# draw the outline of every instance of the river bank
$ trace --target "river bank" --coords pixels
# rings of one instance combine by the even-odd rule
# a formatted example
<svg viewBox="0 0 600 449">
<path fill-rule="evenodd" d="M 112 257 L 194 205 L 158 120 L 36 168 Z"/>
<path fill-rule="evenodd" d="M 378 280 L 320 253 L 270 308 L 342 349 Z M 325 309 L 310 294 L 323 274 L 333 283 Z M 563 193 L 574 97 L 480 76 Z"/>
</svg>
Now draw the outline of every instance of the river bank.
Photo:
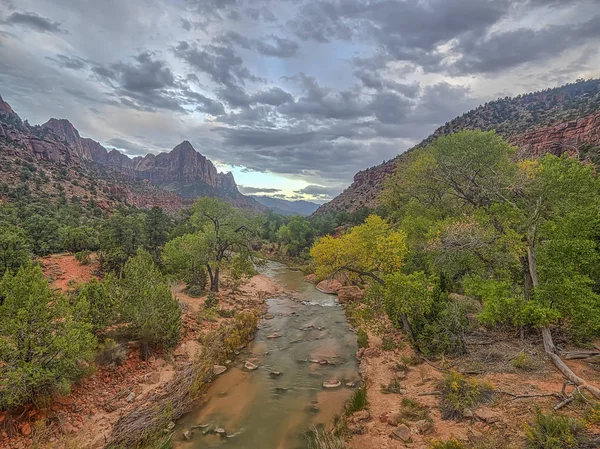
<svg viewBox="0 0 600 449">
<path fill-rule="evenodd" d="M 0 443 L 1 448 L 20 449 L 34 446 L 55 449 L 78 447 L 96 449 L 104 447 L 111 437 L 115 423 L 125 416 L 141 407 L 148 406 L 176 380 L 179 374 L 190 366 L 202 350 L 202 339 L 210 333 L 230 325 L 235 319 L 219 316 L 210 321 L 198 321 L 198 315 L 206 298 L 194 298 L 184 293 L 184 284 L 174 284 L 172 290 L 182 306 L 182 337 L 176 348 L 168 354 L 157 354 L 146 360 L 141 360 L 136 342 L 125 343 L 119 356 L 121 363 L 107 366 L 99 365 L 90 367 L 92 374 L 72 388 L 71 394 L 56 399 L 45 408 L 27 407 L 19 417 L 9 417 L 5 414 L 0 414 L 0 423 L 4 422 Z M 283 292 L 283 287 L 266 275 L 260 274 L 251 278 L 233 291 L 225 289 L 219 293 L 219 305 L 224 310 L 236 310 L 236 314 L 249 313 L 261 315 L 266 311 L 266 298 Z M 63 290 L 69 288 L 73 281 L 89 280 L 94 274 L 94 263 L 84 269 L 70 270 L 72 266 L 79 267 L 73 256 L 62 255 L 48 258 L 44 262 L 47 275 L 56 287 Z"/>
</svg>

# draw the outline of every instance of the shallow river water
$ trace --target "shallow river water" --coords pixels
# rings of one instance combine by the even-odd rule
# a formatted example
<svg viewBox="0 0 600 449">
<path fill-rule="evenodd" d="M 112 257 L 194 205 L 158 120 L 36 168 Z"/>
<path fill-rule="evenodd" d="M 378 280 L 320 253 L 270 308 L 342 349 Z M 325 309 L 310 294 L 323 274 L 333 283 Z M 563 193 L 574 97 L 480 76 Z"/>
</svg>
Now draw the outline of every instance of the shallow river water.
<svg viewBox="0 0 600 449">
<path fill-rule="evenodd" d="M 342 409 L 353 390 L 345 384 L 359 381 L 355 353 L 357 349 L 356 337 L 348 325 L 342 308 L 337 302 L 337 297 L 321 293 L 311 284 L 303 281 L 302 273 L 275 262 L 270 262 L 261 272 L 274 278 L 288 290 L 295 292 L 298 298 L 280 296 L 268 299 L 269 311 L 275 318 L 262 321 L 254 341 L 237 358 L 227 371 L 216 379 L 209 389 L 206 403 L 183 419 L 174 438 L 175 447 L 183 449 L 209 448 L 246 449 L 295 449 L 304 447 L 303 433 L 313 425 L 328 424 Z M 194 425 L 210 425 L 210 428 L 221 427 L 228 433 L 226 438 L 211 433 L 205 434 L 202 428 L 194 429 L 192 441 L 182 441 L 182 433 Z M 343 385 L 334 389 L 323 389 L 323 381 L 338 379 Z M 259 366 L 257 370 L 249 372 L 242 368 L 246 359 Z M 273 339 L 266 338 L 277 332 L 283 336 Z M 277 377 L 270 375 L 274 370 L 283 373 Z M 314 363 L 318 360 L 328 361 L 328 364 Z"/>
</svg>

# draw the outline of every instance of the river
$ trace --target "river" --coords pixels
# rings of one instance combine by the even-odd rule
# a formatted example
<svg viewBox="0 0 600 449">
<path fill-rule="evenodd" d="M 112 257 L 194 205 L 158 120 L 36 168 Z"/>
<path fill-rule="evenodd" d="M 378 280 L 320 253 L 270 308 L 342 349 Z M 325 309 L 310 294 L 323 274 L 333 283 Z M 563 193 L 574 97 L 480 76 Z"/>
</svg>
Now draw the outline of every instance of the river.
<svg viewBox="0 0 600 449">
<path fill-rule="evenodd" d="M 335 415 L 342 412 L 344 404 L 352 394 L 353 387 L 345 384 L 360 383 L 355 355 L 357 349 L 356 336 L 347 323 L 343 308 L 337 303 L 337 297 L 319 292 L 312 284 L 303 281 L 302 273 L 277 262 L 269 262 L 260 272 L 275 279 L 288 290 L 295 293 L 295 298 L 283 295 L 268 299 L 269 312 L 274 318 L 262 320 L 254 340 L 237 358 L 227 371 L 216 379 L 208 390 L 206 403 L 185 417 L 178 426 L 174 439 L 175 447 L 183 449 L 209 448 L 254 449 L 294 449 L 304 447 L 304 432 L 314 425 L 329 424 Z M 341 380 L 341 387 L 330 389 L 322 388 L 323 381 Z M 210 426 L 194 429 L 191 441 L 183 441 L 183 432 L 197 425 Z M 224 429 L 229 437 L 222 437 L 207 431 L 218 427 Z M 246 371 L 244 365 L 246 359 L 260 367 L 254 371 Z M 282 334 L 280 338 L 266 338 L 276 333 Z M 281 372 L 278 377 L 272 372 Z"/>
</svg>

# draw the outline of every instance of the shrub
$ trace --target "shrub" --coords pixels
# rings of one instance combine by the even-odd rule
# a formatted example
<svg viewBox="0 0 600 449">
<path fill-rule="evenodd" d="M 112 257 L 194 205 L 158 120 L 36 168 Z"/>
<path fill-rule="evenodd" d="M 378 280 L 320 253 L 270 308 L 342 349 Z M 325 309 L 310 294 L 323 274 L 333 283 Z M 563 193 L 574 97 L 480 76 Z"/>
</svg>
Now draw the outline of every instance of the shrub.
<svg viewBox="0 0 600 449">
<path fill-rule="evenodd" d="M 527 354 L 523 352 L 519 352 L 517 356 L 512 359 L 511 363 L 515 368 L 526 371 L 533 370 L 534 366 L 530 358 Z"/>
<path fill-rule="evenodd" d="M 219 301 L 219 297 L 213 292 L 210 292 L 207 296 L 207 297 L 204 304 L 204 308 L 207 309 L 216 309 L 218 305 Z"/>
<path fill-rule="evenodd" d="M 96 279 L 92 280 L 80 286 L 76 293 L 77 301 L 81 303 L 82 307 L 87 308 L 87 319 L 91 324 L 94 331 L 100 330 L 111 324 L 113 324 L 116 318 L 116 309 L 115 298 L 111 297 L 105 285 Z"/>
<path fill-rule="evenodd" d="M 91 252 L 87 250 L 83 250 L 85 251 L 80 251 L 76 253 L 75 252 L 75 257 L 78 262 L 82 265 L 88 265 L 90 262 L 90 256 Z"/>
<path fill-rule="evenodd" d="M 227 318 L 231 318 L 235 316 L 236 314 L 236 310 L 234 309 L 222 309 L 222 308 L 218 310 L 218 314 L 220 317 Z"/>
<path fill-rule="evenodd" d="M 408 421 L 431 420 L 430 413 L 429 409 L 421 404 L 415 400 L 408 398 L 403 398 L 401 403 L 402 407 L 400 414 L 401 418 Z"/>
<path fill-rule="evenodd" d="M 367 392 L 366 385 L 362 385 L 359 389 L 355 390 L 354 391 L 346 407 L 346 415 L 350 415 L 356 412 L 364 409 L 368 405 L 367 396 Z"/>
<path fill-rule="evenodd" d="M 526 449 L 562 449 L 577 448 L 584 441 L 583 434 L 583 426 L 581 422 L 570 417 L 557 415 L 552 413 L 546 414 L 538 412 L 532 425 L 527 425 L 525 430 L 526 438 Z"/>
<path fill-rule="evenodd" d="M 97 355 L 96 356 L 96 362 L 101 365 L 115 365 L 120 366 L 127 358 L 127 352 L 125 348 L 114 340 L 109 338 L 108 337 L 100 347 Z"/>
<path fill-rule="evenodd" d="M 490 401 L 493 396 L 493 388 L 490 384 L 467 378 L 452 369 L 444 378 L 440 386 L 441 394 L 441 413 L 443 419 L 460 419 L 463 415 L 465 409 Z"/>
<path fill-rule="evenodd" d="M 192 297 L 196 298 L 201 297 L 204 293 L 204 287 L 197 285 L 191 285 L 191 286 L 187 288 L 187 294 Z"/>
<path fill-rule="evenodd" d="M 382 385 L 381 391 L 385 394 L 399 394 L 402 392 L 402 388 L 400 383 L 398 379 L 394 378 L 388 385 Z"/>
<path fill-rule="evenodd" d="M 142 357 L 146 357 L 151 348 L 170 349 L 176 345 L 180 337 L 181 317 L 181 310 L 178 302 L 173 296 L 169 285 L 155 264 L 149 252 L 140 249 L 135 257 L 131 258 L 125 265 L 120 278 L 112 276 L 106 285 L 112 297 L 117 298 L 121 313 L 121 318 L 127 323 L 132 336 L 139 339 L 141 343 Z"/>
<path fill-rule="evenodd" d="M 357 339 L 358 347 L 360 348 L 364 348 L 368 347 L 368 336 L 366 332 L 361 328 L 359 328 L 357 332 Z"/>
<path fill-rule="evenodd" d="M 4 299 L 0 311 L 0 410 L 23 405 L 31 401 L 37 402 L 56 392 L 67 393 L 72 382 L 83 376 L 85 364 L 80 363 L 91 360 L 96 343 L 89 324 L 75 318 L 82 314 L 77 305 L 71 306 L 64 296 L 56 293 L 50 288 L 39 266 L 28 265 L 20 268 L 16 275 L 7 272 L 0 283 L 0 297 Z"/>
<path fill-rule="evenodd" d="M 434 442 L 433 443 L 430 447 L 430 449 L 467 449 L 467 448 L 463 443 L 456 439 L 453 438 L 448 440 L 444 441 L 439 440 Z"/>
<path fill-rule="evenodd" d="M 382 349 L 385 351 L 393 351 L 395 348 L 396 350 L 396 344 L 394 340 L 392 338 L 386 337 L 383 341 L 382 345 Z"/>
</svg>

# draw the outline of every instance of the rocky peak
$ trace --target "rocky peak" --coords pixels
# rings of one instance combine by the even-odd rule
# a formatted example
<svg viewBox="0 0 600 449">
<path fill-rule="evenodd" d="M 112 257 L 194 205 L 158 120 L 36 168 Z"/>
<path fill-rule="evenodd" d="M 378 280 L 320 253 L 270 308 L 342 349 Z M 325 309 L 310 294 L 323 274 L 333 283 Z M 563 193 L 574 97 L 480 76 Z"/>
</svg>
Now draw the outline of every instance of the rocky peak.
<svg viewBox="0 0 600 449">
<path fill-rule="evenodd" d="M 52 118 L 41 126 L 42 128 L 50 131 L 56 135 L 61 140 L 69 145 L 81 159 L 89 160 L 93 159 L 92 155 L 88 146 L 84 139 L 82 139 L 78 131 L 68 119 L 58 119 Z"/>
<path fill-rule="evenodd" d="M 6 121 L 17 122 L 13 124 L 21 123 L 20 117 L 16 114 L 8 103 L 3 100 L 0 95 L 0 118 Z"/>
</svg>

